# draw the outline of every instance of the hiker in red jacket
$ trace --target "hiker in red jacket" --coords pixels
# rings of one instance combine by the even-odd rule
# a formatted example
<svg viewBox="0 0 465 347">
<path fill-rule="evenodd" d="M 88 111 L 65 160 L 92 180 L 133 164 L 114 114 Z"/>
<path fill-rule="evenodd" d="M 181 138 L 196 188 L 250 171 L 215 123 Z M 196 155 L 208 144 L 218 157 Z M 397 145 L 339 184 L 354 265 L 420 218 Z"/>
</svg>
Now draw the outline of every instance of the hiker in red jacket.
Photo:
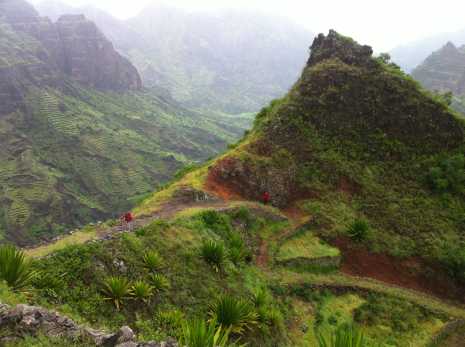
<svg viewBox="0 0 465 347">
<path fill-rule="evenodd" d="M 134 218 L 131 212 L 127 212 L 124 216 L 124 220 L 127 226 L 127 230 L 130 232 L 132 231 L 133 227 Z"/>
<path fill-rule="evenodd" d="M 267 191 L 266 190 L 263 194 L 262 199 L 263 204 L 265 204 L 266 205 L 270 203 L 270 198 L 271 200 L 270 193 Z"/>
</svg>

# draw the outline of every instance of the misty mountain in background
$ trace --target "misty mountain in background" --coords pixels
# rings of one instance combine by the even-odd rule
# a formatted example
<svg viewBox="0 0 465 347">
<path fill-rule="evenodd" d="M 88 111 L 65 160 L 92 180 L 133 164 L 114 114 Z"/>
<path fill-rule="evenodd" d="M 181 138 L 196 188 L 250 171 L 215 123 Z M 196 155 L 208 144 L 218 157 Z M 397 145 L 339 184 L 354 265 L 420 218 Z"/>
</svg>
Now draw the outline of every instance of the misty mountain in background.
<svg viewBox="0 0 465 347">
<path fill-rule="evenodd" d="M 308 55 L 308 47 L 314 35 L 305 29 L 283 18 L 251 12 L 224 11 L 213 14 L 201 13 L 190 13 L 180 9 L 163 5 L 154 5 L 146 8 L 136 17 L 125 21 L 119 20 L 100 10 L 90 7 L 75 8 L 56 2 L 47 1 L 37 6 L 40 13 L 53 19 L 63 14 L 72 13 L 82 13 L 95 22 L 121 53 L 130 59 L 142 76 L 144 85 L 165 93 L 184 106 L 189 108 L 214 110 L 233 114 L 257 111 L 270 100 L 284 94 L 299 76 Z"/>
<path fill-rule="evenodd" d="M 426 59 L 432 52 L 436 51 L 442 47 L 448 42 L 452 42 L 456 45 L 461 45 L 465 44 L 465 29 L 459 31 L 450 33 L 445 33 L 426 38 L 421 40 L 417 40 L 407 44 L 396 47 L 390 52 L 392 59 L 396 64 L 400 65 L 403 70 L 409 73 Z"/>
<path fill-rule="evenodd" d="M 453 94 L 452 103 L 452 107 L 457 111 L 465 115 L 465 45 L 459 46 L 454 45 L 452 42 L 449 42 L 440 49 L 434 52 L 425 59 L 425 61 L 412 71 L 412 76 L 426 88 L 432 91 L 442 93 L 450 92 Z"/>
</svg>

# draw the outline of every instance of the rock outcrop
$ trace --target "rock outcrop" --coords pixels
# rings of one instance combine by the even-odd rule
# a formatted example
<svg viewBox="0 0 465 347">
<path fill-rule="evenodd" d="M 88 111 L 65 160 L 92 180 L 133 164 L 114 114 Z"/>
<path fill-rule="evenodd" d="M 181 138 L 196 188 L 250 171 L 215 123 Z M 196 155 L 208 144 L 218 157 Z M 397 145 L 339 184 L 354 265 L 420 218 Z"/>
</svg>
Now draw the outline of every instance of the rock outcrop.
<svg viewBox="0 0 465 347">
<path fill-rule="evenodd" d="M 84 85 L 102 90 L 122 91 L 133 90 L 139 90 L 142 86 L 140 75 L 132 64 L 115 50 L 112 43 L 104 36 L 94 23 L 88 20 L 82 15 L 71 15 L 63 16 L 54 24 L 47 18 L 40 17 L 33 7 L 21 0 L 1 0 L 0 5 L 0 23 L 3 22 L 19 34 L 17 39 L 22 41 L 23 46 L 35 46 L 35 60 L 41 64 L 45 64 L 48 70 L 54 70 L 59 74 L 70 77 L 74 80 Z M 36 72 L 22 73 L 21 79 L 28 80 L 30 76 L 35 76 Z M 54 79 L 58 81 L 63 80 L 62 76 Z M 4 55 L 0 46 L 0 57 Z"/>
<path fill-rule="evenodd" d="M 110 41 L 106 39 L 94 23 L 88 20 L 82 15 L 67 15 L 59 18 L 56 24 L 57 31 L 60 38 L 64 54 L 64 60 L 61 69 L 75 80 L 85 85 L 89 85 L 98 89 L 111 90 L 137 90 L 141 88 L 141 79 L 136 69 L 128 60 L 117 53 Z"/>
<path fill-rule="evenodd" d="M 39 307 L 24 305 L 18 305 L 13 308 L 7 305 L 0 304 L 0 327 L 2 330 L 2 336 L 0 339 L 0 345 L 8 341 L 16 340 L 26 336 L 35 336 L 39 333 L 48 337 L 57 337 L 74 341 L 79 340 L 86 343 L 96 344 L 94 346 L 115 347 L 178 347 L 176 341 L 159 342 L 137 342 L 136 337 L 131 328 L 125 326 L 115 333 L 108 333 L 96 330 L 76 324 L 74 321 L 56 312 Z"/>
<path fill-rule="evenodd" d="M 446 92 L 451 92 L 457 95 L 465 95 L 465 46 L 461 47 L 456 47 L 453 43 L 449 42 L 439 50 L 433 53 L 419 66 L 412 72 L 412 76 L 422 84 L 426 88 L 433 91 Z"/>
</svg>

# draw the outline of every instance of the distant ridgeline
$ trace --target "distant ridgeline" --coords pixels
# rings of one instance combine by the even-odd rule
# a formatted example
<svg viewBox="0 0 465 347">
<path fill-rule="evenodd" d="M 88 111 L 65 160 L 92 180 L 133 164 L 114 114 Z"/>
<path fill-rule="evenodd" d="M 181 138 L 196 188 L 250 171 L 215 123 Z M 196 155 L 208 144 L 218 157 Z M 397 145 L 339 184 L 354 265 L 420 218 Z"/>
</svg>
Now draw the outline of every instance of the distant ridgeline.
<svg viewBox="0 0 465 347">
<path fill-rule="evenodd" d="M 308 53 L 308 46 L 315 35 L 288 20 L 273 15 L 230 10 L 216 13 L 188 12 L 173 6 L 156 4 L 147 7 L 137 16 L 128 20 L 119 20 L 105 12 L 90 6 L 75 8 L 56 1 L 46 1 L 37 6 L 42 15 L 57 19 L 60 15 L 85 13 L 86 17 L 92 19 L 114 44 L 117 50 L 130 59 L 140 72 L 145 86 L 164 93 L 188 108 L 217 111 L 232 114 L 237 114 L 258 111 L 272 99 L 284 95 L 297 78 L 301 71 Z"/>
<path fill-rule="evenodd" d="M 427 59 L 412 72 L 412 76 L 422 84 L 426 88 L 430 90 L 442 93 L 452 92 L 455 97 L 453 101 L 453 107 L 464 114 L 465 108 L 464 100 L 465 96 L 465 45 L 457 48 L 453 43 L 449 42 L 437 51 L 432 53 Z"/>
<path fill-rule="evenodd" d="M 26 244 L 61 232 L 65 229 L 112 216 L 131 206 L 145 193 L 153 190 L 156 185 L 169 179 L 175 171 L 189 162 L 203 160 L 216 154 L 241 135 L 244 129 L 222 119 L 190 112 L 171 101 L 143 90 L 140 76 L 134 66 L 117 52 L 93 22 L 80 15 L 61 16 L 56 23 L 39 16 L 33 7 L 21 0 L 1 0 L 0 5 L 0 239 Z"/>
</svg>

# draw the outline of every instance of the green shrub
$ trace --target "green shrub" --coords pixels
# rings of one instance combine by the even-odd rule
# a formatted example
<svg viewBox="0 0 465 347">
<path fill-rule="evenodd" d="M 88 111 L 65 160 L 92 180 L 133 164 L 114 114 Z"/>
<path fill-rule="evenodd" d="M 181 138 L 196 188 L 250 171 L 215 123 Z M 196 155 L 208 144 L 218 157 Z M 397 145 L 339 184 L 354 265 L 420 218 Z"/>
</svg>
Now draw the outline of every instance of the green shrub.
<svg viewBox="0 0 465 347">
<path fill-rule="evenodd" d="M 343 325 L 338 327 L 335 332 L 331 335 L 330 339 L 325 339 L 321 333 L 318 337 L 319 346 L 322 347 L 368 347 L 368 343 L 363 334 L 359 329 L 353 326 Z"/>
<path fill-rule="evenodd" d="M 170 288 L 170 283 L 169 281 L 164 275 L 160 274 L 151 274 L 150 277 L 150 282 L 155 292 L 159 292 L 164 291 Z"/>
<path fill-rule="evenodd" d="M 133 284 L 132 288 L 131 293 L 136 299 L 144 302 L 148 302 L 153 295 L 153 287 L 147 283 L 143 281 L 137 281 Z"/>
<path fill-rule="evenodd" d="M 169 336 L 174 337 L 178 337 L 182 335 L 182 331 L 184 319 L 184 314 L 180 311 L 175 309 L 173 310 L 167 310 L 158 312 L 155 317 L 155 321 L 157 322 L 159 328 L 165 333 Z"/>
<path fill-rule="evenodd" d="M 149 271 L 154 272 L 160 269 L 163 263 L 163 261 L 160 255 L 155 251 L 149 251 L 145 253 L 143 257 L 143 261 L 145 266 Z"/>
<path fill-rule="evenodd" d="M 443 244 L 441 250 L 440 259 L 442 263 L 447 269 L 450 275 L 460 282 L 465 283 L 465 243 L 458 241 L 453 242 L 447 242 Z"/>
<path fill-rule="evenodd" d="M 183 325 L 182 334 L 180 341 L 180 345 L 187 347 L 227 347 L 228 345 L 229 335 L 230 331 L 225 329 L 221 326 L 217 327 L 216 321 L 212 321 L 208 323 L 202 320 L 194 320 L 187 322 Z"/>
<path fill-rule="evenodd" d="M 245 262 L 248 253 L 247 252 L 244 248 L 238 247 L 233 247 L 229 249 L 228 254 L 230 261 L 236 265 L 238 265 L 244 262 Z"/>
<path fill-rule="evenodd" d="M 465 193 L 465 156 L 462 154 L 458 154 L 440 161 L 437 166 L 430 168 L 428 175 L 428 180 L 433 190 L 440 192 L 444 192 L 449 191 L 459 193 Z"/>
<path fill-rule="evenodd" d="M 226 255 L 224 246 L 220 243 L 215 242 L 210 240 L 211 241 L 206 241 L 202 244 L 201 251 L 201 255 L 204 260 L 210 265 L 214 267 L 215 271 L 221 270 L 226 260 Z"/>
<path fill-rule="evenodd" d="M 124 300 L 128 299 L 131 292 L 131 286 L 128 280 L 122 277 L 113 276 L 105 279 L 103 283 L 102 291 L 105 296 L 105 300 L 111 300 L 117 309 L 119 311 L 121 307 Z"/>
<path fill-rule="evenodd" d="M 393 332 L 400 333 L 412 332 L 419 328 L 422 322 L 426 321 L 430 315 L 425 309 L 406 301 L 396 298 L 388 297 L 372 294 L 367 297 L 367 301 L 354 310 L 354 321 L 360 325 L 371 326 L 382 326 L 389 327 Z"/>
<path fill-rule="evenodd" d="M 223 295 L 211 306 L 210 313 L 211 317 L 222 326 L 232 330 L 230 332 L 241 334 L 247 329 L 252 329 L 253 326 L 257 324 L 258 316 L 253 306 L 249 302 L 242 299 L 238 299 L 229 295 Z"/>
<path fill-rule="evenodd" d="M 255 307 L 263 307 L 268 305 L 271 299 L 269 292 L 264 288 L 262 287 L 257 289 L 253 292 L 252 299 L 252 303 L 253 303 Z"/>
<path fill-rule="evenodd" d="M 358 242 L 364 241 L 368 236 L 370 228 L 368 223 L 366 220 L 362 219 L 357 219 L 347 228 L 347 233 L 352 240 Z"/>
<path fill-rule="evenodd" d="M 24 253 L 11 245 L 2 245 L 0 248 L 0 280 L 4 281 L 11 288 L 18 291 L 22 290 L 31 284 L 38 273 L 32 269 L 32 265 L 31 261 L 27 260 Z"/>
<path fill-rule="evenodd" d="M 208 210 L 200 213 L 200 218 L 205 226 L 219 235 L 226 237 L 232 230 L 230 222 L 229 217 L 214 210 Z"/>
</svg>

